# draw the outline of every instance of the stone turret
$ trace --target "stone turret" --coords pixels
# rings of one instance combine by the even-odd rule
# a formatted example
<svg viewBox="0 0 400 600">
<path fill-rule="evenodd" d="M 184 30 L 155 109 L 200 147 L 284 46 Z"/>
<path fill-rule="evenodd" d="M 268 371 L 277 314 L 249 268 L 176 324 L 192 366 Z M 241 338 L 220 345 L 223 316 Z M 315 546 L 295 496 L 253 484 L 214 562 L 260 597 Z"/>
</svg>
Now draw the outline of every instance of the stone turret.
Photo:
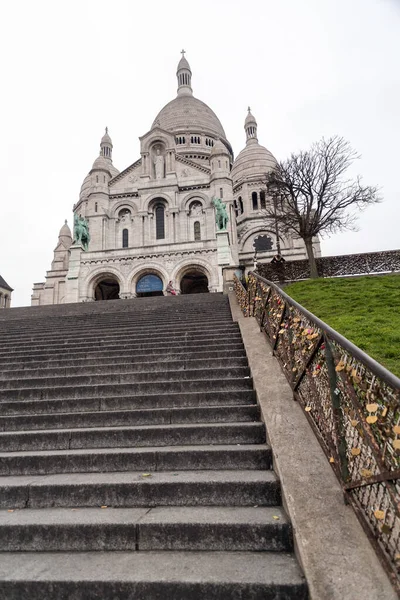
<svg viewBox="0 0 400 600">
<path fill-rule="evenodd" d="M 192 74 L 189 63 L 185 57 L 185 52 L 186 51 L 182 50 L 182 57 L 179 62 L 177 70 L 178 88 L 177 92 L 178 96 L 185 95 L 193 95 L 193 91 L 191 85 L 191 78 Z"/>
</svg>

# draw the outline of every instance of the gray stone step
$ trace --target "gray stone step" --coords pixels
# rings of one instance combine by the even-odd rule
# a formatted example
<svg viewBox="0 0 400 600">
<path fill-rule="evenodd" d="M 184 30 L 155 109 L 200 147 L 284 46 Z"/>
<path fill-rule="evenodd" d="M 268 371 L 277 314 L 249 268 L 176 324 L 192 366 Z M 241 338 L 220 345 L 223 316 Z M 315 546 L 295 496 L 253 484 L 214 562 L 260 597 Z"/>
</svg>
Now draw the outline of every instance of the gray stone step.
<svg viewBox="0 0 400 600">
<path fill-rule="evenodd" d="M 35 430 L 27 432 L 0 432 L 0 452 L 7 452 L 33 450 L 71 449 L 96 448 L 160 446 L 218 444 L 256 444 L 265 442 L 265 425 L 260 422 L 244 423 L 222 423 L 157 425 L 133 427 L 97 427 L 62 430 Z"/>
<path fill-rule="evenodd" d="M 223 423 L 234 422 L 259 421 L 260 412 L 258 405 L 201 407 L 197 408 L 170 408 L 121 411 L 96 411 L 90 412 L 46 414 L 23 416 L 0 416 L 0 431 L 25 431 L 33 429 L 50 429 L 92 427 L 110 427 L 131 426 L 183 423 Z"/>
<path fill-rule="evenodd" d="M 291 552 L 293 548 L 291 527 L 283 510 L 279 507 L 162 507 L 153 509 L 141 508 L 117 509 L 113 508 L 49 509 L 23 509 L 12 512 L 0 511 L 0 552 L 48 552 L 137 551 L 181 550 L 194 551 L 256 551 Z"/>
<path fill-rule="evenodd" d="M 36 396 L 33 400 L 0 401 L 0 411 L 2 415 L 38 415 L 52 413 L 63 413 L 91 411 L 112 411 L 142 409 L 197 407 L 208 406 L 229 406 L 241 404 L 256 404 L 256 394 L 250 385 L 244 390 L 235 389 L 215 391 L 200 391 L 198 384 L 196 390 L 189 393 L 184 391 L 179 393 L 174 390 L 170 393 L 164 393 L 163 389 L 159 394 L 150 393 L 145 393 L 134 395 L 128 394 L 117 396 L 112 394 L 116 389 L 109 390 L 109 395 L 97 396 L 89 396 L 95 390 L 88 388 L 87 395 L 79 398 L 59 399 L 50 399 L 42 400 Z"/>
<path fill-rule="evenodd" d="M 166 374 L 164 380 L 107 384 L 100 385 L 95 383 L 95 377 L 92 384 L 78 386 L 74 385 L 67 385 L 56 387 L 43 387 L 39 385 L 31 388 L 26 387 L 17 389 L 0 389 L 0 409 L 2 401 L 23 400 L 36 400 L 51 399 L 86 398 L 90 396 L 100 397 L 113 395 L 118 396 L 155 395 L 159 394 L 200 392 L 239 391 L 253 388 L 252 378 L 248 376 L 236 378 L 224 379 L 223 377 L 214 379 L 209 378 L 199 379 L 184 379 L 176 381 L 169 381 Z"/>
<path fill-rule="evenodd" d="M 74 367 L 83 368 L 88 368 L 110 364 L 110 360 L 115 365 L 129 362 L 132 366 L 140 364 L 157 362 L 160 366 L 165 363 L 181 361 L 185 363 L 193 360 L 223 361 L 227 359 L 245 359 L 247 364 L 247 359 L 245 349 L 237 350 L 228 349 L 216 351 L 186 352 L 183 348 L 182 351 L 144 355 L 138 355 L 135 353 L 123 353 L 116 351 L 111 358 L 110 353 L 104 353 L 104 355 L 96 358 L 86 358 L 86 356 L 79 358 L 70 358 L 66 357 L 62 358 L 39 361 L 30 361 L 7 363 L 0 364 L 0 372 L 5 379 L 16 372 L 22 375 L 39 368 L 41 372 L 46 372 L 45 369 L 60 369 L 60 375 L 62 369 Z"/>
<path fill-rule="evenodd" d="M 210 471 L 186 471 L 143 473 L 139 472 L 117 473 L 81 473 L 38 476 L 5 476 L 0 478 L 0 509 L 63 507 L 99 507 L 103 505 L 113 507 L 201 506 L 273 506 L 281 504 L 280 485 L 273 471 L 241 471 Z"/>
<path fill-rule="evenodd" d="M 246 357 L 237 358 L 228 356 L 223 358 L 186 359 L 174 360 L 160 362 L 156 361 L 134 362 L 136 363 L 127 362 L 125 357 L 123 357 L 124 362 L 115 361 L 92 366 L 85 364 L 72 368 L 68 367 L 54 367 L 44 366 L 34 369 L 18 369 L 7 371 L 0 372 L 0 388 L 4 387 L 3 383 L 30 379 L 51 377 L 55 379 L 59 377 L 84 376 L 103 375 L 121 373 L 139 373 L 144 371 L 149 372 L 171 372 L 178 373 L 185 370 L 203 369 L 229 369 L 248 368 L 248 363 Z"/>
<path fill-rule="evenodd" d="M 40 553 L 8 553 L 0 561 L 0 600 L 97 600 L 102 599 L 167 600 L 308 600 L 307 584 L 292 553 L 219 552 L 150 552 Z"/>
<path fill-rule="evenodd" d="M 144 371 L 130 372 L 111 372 L 104 374 L 85 375 L 80 373 L 76 374 L 75 370 L 71 370 L 67 376 L 32 377 L 25 379 L 0 379 L 0 389 L 3 391 L 20 389 L 25 388 L 39 388 L 71 386 L 78 387 L 86 386 L 94 384 L 100 385 L 105 384 L 125 384 L 147 382 L 175 382 L 178 378 L 180 381 L 197 380 L 216 380 L 247 377 L 251 374 L 248 366 L 242 367 L 233 366 L 185 369 L 176 374 L 176 371 L 162 370 L 156 371 L 148 370 L 148 364 Z"/>
<path fill-rule="evenodd" d="M 30 332 L 16 332 L 2 335 L 2 344 L 7 346 L 17 343 L 28 343 L 30 342 L 41 343 L 64 340 L 72 341 L 73 340 L 80 342 L 87 339 L 94 341 L 106 338 L 113 338 L 119 335 L 122 337 L 142 337 L 147 335 L 161 338 L 182 335 L 189 335 L 194 336 L 203 335 L 208 332 L 222 334 L 226 332 L 233 333 L 237 333 L 239 329 L 238 325 L 230 320 L 224 323 L 212 323 L 206 322 L 184 323 L 178 324 L 171 322 L 161 328 L 159 324 L 147 325 L 139 324 L 135 326 L 129 323 L 118 329 L 115 326 L 99 327 L 75 328 L 68 327 L 64 328 L 50 328 L 46 331 L 43 327 L 39 330 L 35 329 Z"/>
<path fill-rule="evenodd" d="M 45 345 L 43 349 L 34 347 L 12 352 L 5 352 L 1 357 L 1 361 L 10 362 L 15 358 L 19 361 L 24 361 L 31 356 L 33 361 L 40 356 L 46 356 L 52 358 L 69 354 L 70 357 L 77 357 L 83 354 L 94 353 L 94 356 L 100 352 L 107 354 L 114 351 L 130 351 L 138 353 L 150 353 L 154 352 L 159 353 L 163 351 L 166 353 L 184 349 L 188 351 L 205 351 L 206 349 L 217 350 L 222 346 L 223 349 L 243 349 L 243 342 L 238 338 L 229 342 L 215 340 L 203 340 L 196 342 L 179 343 L 177 342 L 172 343 L 166 342 L 155 343 L 151 341 L 140 343 L 133 342 L 110 345 L 105 344 L 94 346 L 81 346 L 77 348 L 64 348 L 52 349 Z"/>
<path fill-rule="evenodd" d="M 141 360 L 147 357 L 170 356 L 178 354 L 190 356 L 194 354 L 211 355 L 220 352 L 221 355 L 227 352 L 245 352 L 242 341 L 224 344 L 223 340 L 219 343 L 215 343 L 200 347 L 200 349 L 195 346 L 180 346 L 161 348 L 154 346 L 146 348 L 145 352 L 138 352 L 137 348 L 128 346 L 114 348 L 90 350 L 90 351 L 76 347 L 72 352 L 50 352 L 45 349 L 41 350 L 32 349 L 29 353 L 25 353 L 21 356 L 15 353 L 2 358 L 0 367 L 10 368 L 6 365 L 18 364 L 19 365 L 23 364 L 27 366 L 32 362 L 38 362 L 60 360 L 78 360 L 110 358 L 116 356 L 120 356 L 122 352 L 126 357 L 137 357 Z"/>
<path fill-rule="evenodd" d="M 138 349 L 150 347 L 156 347 L 165 348 L 183 345 L 191 347 L 208 345 L 210 343 L 217 343 L 221 340 L 221 336 L 217 334 L 207 333 L 205 335 L 193 336 L 174 336 L 170 338 L 162 338 L 155 336 L 144 336 L 140 337 L 122 336 L 118 336 L 96 340 L 83 340 L 78 344 L 72 340 L 47 343 L 43 344 L 47 351 L 72 351 L 78 346 L 83 349 L 89 350 L 98 348 L 133 347 Z M 23 355 L 43 345 L 39 342 L 38 344 L 34 343 L 27 343 L 15 344 L 11 346 L 0 349 L 0 357 L 14 354 Z M 235 332 L 223 336 L 224 343 L 241 341 L 241 335 Z"/>
<path fill-rule="evenodd" d="M 196 310 L 179 313 L 168 311 L 154 311 L 137 313 L 129 311 L 123 314 L 107 314 L 91 315 L 83 317 L 78 314 L 68 317 L 58 317 L 23 320 L 7 318 L 6 323 L 0 319 L 0 331 L 8 335 L 16 333 L 24 333 L 28 335 L 39 331 L 49 331 L 59 328 L 63 330 L 68 329 L 75 331 L 97 328 L 115 328 L 127 325 L 133 327 L 140 327 L 145 326 L 154 327 L 157 323 L 170 327 L 171 323 L 180 324 L 196 325 L 205 320 L 209 323 L 232 322 L 230 311 L 225 309 L 215 310 L 200 307 Z"/>
<path fill-rule="evenodd" d="M 271 468 L 272 457 L 270 448 L 265 444 L 250 445 L 236 445 L 197 446 L 193 445 L 189 446 L 128 448 L 102 448 L 79 450 L 65 450 L 14 452 L 0 453 L 0 475 L 47 475 L 61 473 L 99 473 L 137 471 L 146 472 L 164 471 L 229 470 L 262 470 Z"/>
<path fill-rule="evenodd" d="M 156 343 L 160 342 L 191 341 L 200 341 L 206 339 L 221 339 L 221 337 L 227 340 L 240 338 L 240 333 L 236 328 L 232 329 L 229 326 L 226 328 L 205 329 L 204 331 L 192 331 L 189 329 L 169 333 L 155 330 L 145 330 L 139 333 L 134 332 L 132 333 L 121 331 L 107 334 L 67 336 L 59 335 L 48 338 L 43 338 L 40 336 L 32 337 L 28 339 L 17 337 L 8 343 L 6 339 L 0 350 L 2 354 L 23 348 L 26 346 L 45 345 L 49 348 L 56 349 L 60 347 L 67 347 L 103 345 L 111 345 L 117 342 L 123 343 L 133 341 L 138 343 L 151 340 Z"/>
</svg>

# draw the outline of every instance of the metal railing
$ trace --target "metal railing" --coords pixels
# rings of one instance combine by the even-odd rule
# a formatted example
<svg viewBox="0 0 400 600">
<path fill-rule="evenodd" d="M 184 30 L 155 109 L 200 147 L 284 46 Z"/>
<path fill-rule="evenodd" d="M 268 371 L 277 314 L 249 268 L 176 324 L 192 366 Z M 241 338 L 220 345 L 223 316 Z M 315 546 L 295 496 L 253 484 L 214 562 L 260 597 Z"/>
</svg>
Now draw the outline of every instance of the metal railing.
<svg viewBox="0 0 400 600">
<path fill-rule="evenodd" d="M 293 391 L 295 399 L 300 403 L 330 462 L 342 485 L 346 501 L 351 504 L 389 574 L 396 589 L 400 593 L 400 379 L 386 369 L 345 338 L 292 299 L 275 284 L 254 273 L 249 273 L 246 288 L 239 279 L 235 278 L 235 290 L 238 302 L 245 316 L 254 316 L 268 339 Z"/>
</svg>

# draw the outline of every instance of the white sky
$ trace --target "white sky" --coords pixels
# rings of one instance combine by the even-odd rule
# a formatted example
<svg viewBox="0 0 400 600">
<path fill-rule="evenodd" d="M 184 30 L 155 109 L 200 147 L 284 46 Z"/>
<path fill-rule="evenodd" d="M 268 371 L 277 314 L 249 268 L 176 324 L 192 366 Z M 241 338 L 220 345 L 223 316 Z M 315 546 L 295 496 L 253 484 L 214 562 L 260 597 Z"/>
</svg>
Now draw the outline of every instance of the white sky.
<svg viewBox="0 0 400 600">
<path fill-rule="evenodd" d="M 184 47 L 193 73 L 192 82 L 195 96 L 206 102 L 218 115 L 237 156 L 245 141 L 243 125 L 249 103 L 258 122 L 258 138 L 279 160 L 323 137 L 340 134 L 363 156 L 356 166 L 365 183 L 381 185 L 385 202 L 368 209 L 359 220 L 360 232 L 337 235 L 323 242 L 323 254 L 337 254 L 399 248 L 399 159 L 398 140 L 400 132 L 400 0 L 226 0 L 153 0 L 147 3 L 130 0 L 36 0 L 2 1 L 1 6 L 2 31 L 0 38 L 1 73 L 0 214 L 0 273 L 14 289 L 12 306 L 29 305 L 32 283 L 43 280 L 50 266 L 59 231 L 66 217 L 72 227 L 72 205 L 77 201 L 81 184 L 99 151 L 99 142 L 107 124 L 114 144 L 113 162 L 120 171 L 140 157 L 138 137 L 146 133 L 159 110 L 176 95 L 176 67 Z"/>
</svg>

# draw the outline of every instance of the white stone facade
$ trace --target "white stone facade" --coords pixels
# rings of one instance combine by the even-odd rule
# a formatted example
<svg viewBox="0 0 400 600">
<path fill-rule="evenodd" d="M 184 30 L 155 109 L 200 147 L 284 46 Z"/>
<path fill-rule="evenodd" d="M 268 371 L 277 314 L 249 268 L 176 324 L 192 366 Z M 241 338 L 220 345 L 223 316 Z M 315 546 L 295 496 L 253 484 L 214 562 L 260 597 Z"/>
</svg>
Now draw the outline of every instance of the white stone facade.
<svg viewBox="0 0 400 600">
<path fill-rule="evenodd" d="M 89 227 L 90 240 L 87 252 L 79 245 L 72 245 L 71 232 L 66 224 L 61 230 L 52 265 L 44 283 L 34 284 L 32 304 L 52 304 L 118 297 L 132 298 L 149 285 L 165 290 L 168 284 L 183 293 L 193 293 L 197 291 L 223 291 L 222 270 L 224 266 L 250 266 L 254 252 L 254 240 L 261 235 L 268 235 L 272 243 L 271 250 L 258 255 L 268 261 L 276 252 L 276 241 L 260 212 L 261 208 L 253 209 L 252 193 L 262 191 L 264 174 L 274 166 L 275 160 L 267 150 L 258 144 L 256 123 L 250 112 L 245 124 L 247 139 L 246 147 L 234 163 L 232 150 L 219 119 L 210 108 L 192 95 L 190 66 L 183 55 L 177 69 L 178 87 L 177 97 L 165 106 L 157 116 L 149 132 L 140 137 L 140 158 L 120 173 L 112 163 L 112 142 L 107 130 L 101 141 L 100 154 L 83 183 L 79 200 L 74 206 L 74 213 L 86 219 Z M 217 232 L 213 197 L 223 199 L 229 218 L 226 232 Z M 282 243 L 282 254 L 297 258 L 306 257 L 303 242 L 291 239 Z M 154 274 L 155 278 L 141 278 Z"/>
<path fill-rule="evenodd" d="M 11 306 L 11 295 L 13 291 L 13 290 L 3 278 L 0 274 L 0 309 L 6 308 L 10 308 Z"/>
</svg>

